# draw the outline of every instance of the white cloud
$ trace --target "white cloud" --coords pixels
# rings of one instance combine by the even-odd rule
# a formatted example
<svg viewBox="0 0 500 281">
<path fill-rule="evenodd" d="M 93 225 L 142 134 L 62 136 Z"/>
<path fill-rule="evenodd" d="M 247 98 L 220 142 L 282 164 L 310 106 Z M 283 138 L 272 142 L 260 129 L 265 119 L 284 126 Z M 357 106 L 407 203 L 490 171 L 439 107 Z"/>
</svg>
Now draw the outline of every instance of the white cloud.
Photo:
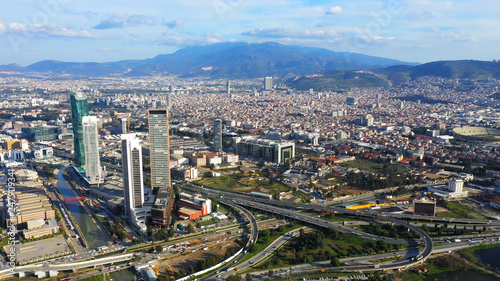
<svg viewBox="0 0 500 281">
<path fill-rule="evenodd" d="M 408 16 L 411 20 L 416 21 L 420 21 L 432 19 L 436 17 L 435 13 L 431 11 L 416 11 L 408 13 Z"/>
<path fill-rule="evenodd" d="M 339 15 L 343 13 L 343 8 L 340 6 L 333 6 L 329 8 L 326 14 L 333 15 Z"/>
<path fill-rule="evenodd" d="M 122 28 L 128 26 L 150 25 L 154 25 L 156 23 L 155 19 L 149 16 L 142 15 L 138 15 L 134 14 L 135 15 L 117 16 L 112 16 L 105 19 L 101 21 L 98 25 L 94 26 L 94 29 L 101 29 Z"/>
<path fill-rule="evenodd" d="M 463 31 L 457 30 L 445 30 L 443 31 L 439 28 L 435 27 L 431 29 L 432 36 L 437 38 L 446 40 L 450 40 L 454 42 L 477 42 L 478 39 L 474 36 L 472 36 Z"/>
<path fill-rule="evenodd" d="M 2 22 L 0 22 L 0 35 L 4 34 L 5 33 L 7 29 L 4 23 Z"/>
<path fill-rule="evenodd" d="M 358 38 L 359 39 L 366 41 L 377 41 L 385 39 L 386 40 L 392 40 L 395 38 L 393 37 L 384 37 L 376 35 L 359 35 Z"/>
<path fill-rule="evenodd" d="M 174 20 L 165 22 L 165 25 L 170 28 L 175 28 L 182 29 L 185 23 L 185 20 L 181 19 L 176 19 L 178 20 Z"/>
<path fill-rule="evenodd" d="M 319 38 L 330 39 L 340 37 L 339 33 L 333 30 L 315 30 L 311 31 L 307 30 L 302 31 L 289 29 L 285 28 L 276 28 L 264 29 L 256 29 L 249 31 L 243 32 L 242 35 L 257 37 L 274 38 Z"/>
<path fill-rule="evenodd" d="M 15 33 L 25 37 L 62 37 L 85 38 L 95 38 L 96 36 L 87 31 L 83 30 L 78 31 L 74 30 L 54 24 L 50 24 L 38 25 L 36 24 L 30 25 L 12 22 L 14 23 L 9 23 L 9 32 Z"/>
</svg>

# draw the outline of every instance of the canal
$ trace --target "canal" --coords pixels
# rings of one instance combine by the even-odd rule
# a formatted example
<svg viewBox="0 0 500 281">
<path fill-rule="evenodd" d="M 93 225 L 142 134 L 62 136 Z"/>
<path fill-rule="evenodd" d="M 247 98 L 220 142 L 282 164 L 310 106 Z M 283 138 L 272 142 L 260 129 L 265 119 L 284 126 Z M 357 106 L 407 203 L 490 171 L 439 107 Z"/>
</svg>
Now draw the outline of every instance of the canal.
<svg viewBox="0 0 500 281">
<path fill-rule="evenodd" d="M 448 271 L 430 275 L 422 281 L 470 281 L 468 280 L 477 281 L 498 281 L 498 279 L 494 276 L 483 273 L 473 269 L 466 270 L 462 269 L 457 271 Z"/>
<path fill-rule="evenodd" d="M 94 249 L 100 246 L 108 246 L 113 242 L 108 238 L 109 236 L 100 229 L 96 224 L 86 209 L 77 202 L 73 202 L 67 205 L 68 209 L 73 216 L 76 220 L 79 227 L 88 244 L 89 249 Z M 57 175 L 57 188 L 63 197 L 64 199 L 73 198 L 78 196 L 69 185 L 63 175 L 64 168 L 59 171 Z"/>
</svg>

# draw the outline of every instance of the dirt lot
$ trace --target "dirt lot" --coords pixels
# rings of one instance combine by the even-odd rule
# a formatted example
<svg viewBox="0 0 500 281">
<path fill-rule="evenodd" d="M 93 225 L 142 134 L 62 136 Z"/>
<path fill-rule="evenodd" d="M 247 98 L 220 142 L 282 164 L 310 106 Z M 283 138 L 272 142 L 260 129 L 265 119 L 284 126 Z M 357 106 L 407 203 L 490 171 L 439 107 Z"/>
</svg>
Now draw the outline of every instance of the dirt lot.
<svg viewBox="0 0 500 281">
<path fill-rule="evenodd" d="M 196 252 L 187 254 L 177 254 L 173 256 L 169 256 L 169 258 L 165 260 L 158 260 L 154 262 L 159 269 L 161 273 L 165 274 L 169 274 L 167 268 L 170 267 L 173 271 L 177 271 L 182 268 L 186 268 L 190 265 L 196 268 L 197 261 L 208 258 L 209 256 L 217 254 L 224 255 L 228 247 L 232 247 L 238 250 L 241 246 L 236 243 L 234 239 L 229 241 L 222 242 L 210 247 L 207 251 L 197 250 Z"/>
</svg>

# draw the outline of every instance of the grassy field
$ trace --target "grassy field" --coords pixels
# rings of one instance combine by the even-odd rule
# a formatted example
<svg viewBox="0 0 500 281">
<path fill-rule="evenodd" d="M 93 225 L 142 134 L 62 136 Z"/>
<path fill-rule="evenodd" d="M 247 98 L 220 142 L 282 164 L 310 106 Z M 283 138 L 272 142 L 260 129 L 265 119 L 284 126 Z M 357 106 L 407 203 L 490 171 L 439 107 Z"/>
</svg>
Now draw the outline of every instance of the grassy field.
<svg viewBox="0 0 500 281">
<path fill-rule="evenodd" d="M 310 262 L 329 260 L 335 256 L 339 258 L 359 256 L 375 253 L 376 249 L 375 242 L 370 240 L 364 239 L 354 235 L 348 234 L 339 234 L 337 239 L 324 238 L 320 247 L 308 247 L 303 250 L 301 250 L 294 246 L 293 242 L 282 247 L 276 250 L 272 256 L 262 263 L 256 266 L 259 270 L 267 270 L 281 267 L 285 267 L 303 263 L 312 263 Z M 295 238 L 296 240 L 301 238 Z"/>
<path fill-rule="evenodd" d="M 457 218 L 476 219 L 488 220 L 489 219 L 485 216 L 476 212 L 471 208 L 465 205 L 460 202 L 448 201 L 447 201 L 441 206 L 445 208 L 449 211 L 445 212 L 436 213 L 436 216 L 441 217 Z"/>
<path fill-rule="evenodd" d="M 383 172 L 384 164 L 373 162 L 375 161 L 363 160 L 357 159 L 359 160 L 355 160 L 346 162 L 340 164 L 340 166 L 352 168 L 356 168 L 367 171 L 383 174 Z M 387 169 L 397 174 L 401 173 L 405 173 L 410 171 L 410 169 L 408 168 L 397 165 L 389 165 Z"/>
<path fill-rule="evenodd" d="M 199 223 L 200 226 L 204 226 L 216 224 L 217 222 L 215 220 L 211 219 L 209 220 L 196 222 Z"/>
<path fill-rule="evenodd" d="M 238 175 L 228 175 L 224 176 L 211 178 L 204 178 L 196 182 L 203 185 L 210 186 L 216 188 L 226 190 L 246 192 L 261 192 L 274 195 L 289 190 L 288 187 L 280 183 L 272 181 L 266 178 L 254 178 L 242 177 Z"/>
<path fill-rule="evenodd" d="M 418 274 L 410 269 L 405 271 L 401 274 L 402 280 L 409 281 L 421 281 L 427 278 L 427 276 L 440 273 L 445 272 L 455 271 L 467 268 L 467 269 L 470 267 L 465 264 L 459 258 L 448 255 L 444 255 L 442 256 L 436 257 L 426 261 L 423 265 L 419 266 L 419 268 L 427 268 L 428 272 L 426 275 Z"/>
</svg>

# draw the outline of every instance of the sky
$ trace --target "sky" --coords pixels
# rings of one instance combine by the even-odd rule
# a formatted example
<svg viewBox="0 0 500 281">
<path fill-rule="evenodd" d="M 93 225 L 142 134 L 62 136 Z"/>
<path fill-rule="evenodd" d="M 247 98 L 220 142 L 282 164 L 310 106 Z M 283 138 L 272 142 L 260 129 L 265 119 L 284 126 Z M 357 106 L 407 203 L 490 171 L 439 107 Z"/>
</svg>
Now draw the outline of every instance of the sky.
<svg viewBox="0 0 500 281">
<path fill-rule="evenodd" d="M 500 20 L 498 16 L 500 0 L 383 0 L 379 1 L 357 0 L 149 0 L 142 1 L 120 0 L 18 0 L 0 2 L 0 65 L 15 63 L 25 66 L 43 60 L 55 60 L 75 62 L 106 62 L 130 59 L 143 59 L 174 52 L 187 46 L 239 41 L 258 43 L 272 41 L 289 45 L 320 47 L 339 52 L 351 52 L 421 63 L 438 60 L 475 59 L 480 60 L 500 60 Z"/>
</svg>

